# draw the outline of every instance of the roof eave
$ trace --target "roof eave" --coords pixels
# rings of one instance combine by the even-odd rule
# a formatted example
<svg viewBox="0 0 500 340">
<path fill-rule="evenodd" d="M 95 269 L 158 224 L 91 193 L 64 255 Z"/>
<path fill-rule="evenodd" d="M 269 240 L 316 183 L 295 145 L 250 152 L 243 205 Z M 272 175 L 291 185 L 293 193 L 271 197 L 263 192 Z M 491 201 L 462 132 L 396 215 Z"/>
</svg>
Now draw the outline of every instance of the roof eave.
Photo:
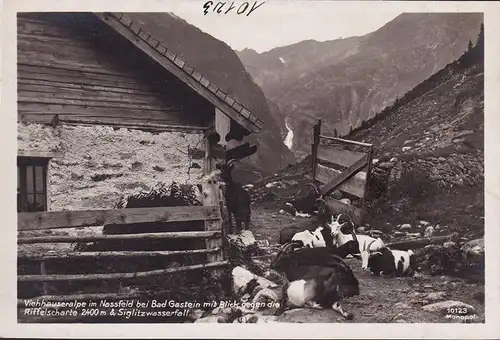
<svg viewBox="0 0 500 340">
<path fill-rule="evenodd" d="M 173 53 L 156 39 L 143 30 L 130 19 L 127 18 L 123 13 L 117 14 L 107 12 L 103 13 L 94 13 L 95 15 L 138 48 L 187 85 L 240 125 L 250 133 L 255 132 L 259 132 L 263 127 L 263 121 L 254 115 L 241 104 L 227 94 L 216 85 L 211 82 L 183 60 Z"/>
</svg>

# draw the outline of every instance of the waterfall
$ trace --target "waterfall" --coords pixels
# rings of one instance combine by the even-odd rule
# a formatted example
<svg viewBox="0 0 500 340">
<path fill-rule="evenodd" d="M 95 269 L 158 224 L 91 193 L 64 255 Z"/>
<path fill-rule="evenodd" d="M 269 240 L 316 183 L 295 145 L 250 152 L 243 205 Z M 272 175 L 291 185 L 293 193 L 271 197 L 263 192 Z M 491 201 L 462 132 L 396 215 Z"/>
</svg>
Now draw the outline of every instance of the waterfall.
<svg viewBox="0 0 500 340">
<path fill-rule="evenodd" d="M 288 131 L 288 132 L 285 138 L 284 143 L 290 150 L 292 150 L 293 140 L 293 132 L 288 125 L 286 119 L 285 121 L 285 126 Z"/>
</svg>

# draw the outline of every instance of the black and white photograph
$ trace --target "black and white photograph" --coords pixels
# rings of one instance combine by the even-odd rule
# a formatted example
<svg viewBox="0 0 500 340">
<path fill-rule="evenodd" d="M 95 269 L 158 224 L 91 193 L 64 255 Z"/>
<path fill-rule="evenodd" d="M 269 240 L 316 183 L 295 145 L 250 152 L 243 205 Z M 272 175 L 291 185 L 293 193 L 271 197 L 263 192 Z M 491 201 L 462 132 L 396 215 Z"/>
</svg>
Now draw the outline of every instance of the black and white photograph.
<svg viewBox="0 0 500 340">
<path fill-rule="evenodd" d="M 434 9 L 423 2 L 389 2 L 295 1 L 172 1 L 126 8 L 128 2 L 74 7 L 50 1 L 50 6 L 5 3 L 15 9 L 3 10 L 3 27 L 10 26 L 14 36 L 2 39 L 2 55 L 11 54 L 12 64 L 3 58 L 2 115 L 12 149 L 12 156 L 4 157 L 5 210 L 13 218 L 4 224 L 12 252 L 12 293 L 7 313 L 20 330 L 29 324 L 77 324 L 83 328 L 98 323 L 117 330 L 124 324 L 256 324 L 284 330 L 302 324 L 343 324 L 346 333 L 368 324 L 445 324 L 450 331 L 487 324 L 492 328 L 481 337 L 500 336 L 495 314 L 499 282 L 488 283 L 486 274 L 496 276 L 487 257 L 496 257 L 498 219 L 491 204 L 498 205 L 499 181 L 484 179 L 500 168 L 486 170 L 485 149 L 495 152 L 495 120 L 485 119 L 485 111 L 499 109 L 488 101 L 498 101 L 498 75 L 491 74 L 485 63 L 499 60 L 491 16 L 487 17 L 487 3 Z M 407 336 L 430 334 L 432 327 L 420 325 L 420 332 L 407 332 Z M 17 202 L 13 199 L 14 176 L 17 176 Z M 291 335 L 314 336 L 308 329 Z M 251 336 L 232 327 L 236 337 Z M 485 125 L 490 127 L 486 148 Z"/>
</svg>

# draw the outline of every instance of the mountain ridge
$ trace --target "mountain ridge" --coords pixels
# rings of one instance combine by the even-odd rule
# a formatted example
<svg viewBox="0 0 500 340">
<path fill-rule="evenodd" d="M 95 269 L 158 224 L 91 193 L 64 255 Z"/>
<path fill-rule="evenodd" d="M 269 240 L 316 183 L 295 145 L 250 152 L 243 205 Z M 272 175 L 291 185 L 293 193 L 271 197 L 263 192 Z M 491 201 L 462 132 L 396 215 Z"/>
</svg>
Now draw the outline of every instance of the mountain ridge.
<svg viewBox="0 0 500 340">
<path fill-rule="evenodd" d="M 482 13 L 403 13 L 377 30 L 364 36 L 339 39 L 321 43 L 308 40 L 303 44 L 299 43 L 251 56 L 251 52 L 237 52 L 245 67 L 256 83 L 260 85 L 269 101 L 275 103 L 288 122 L 294 133 L 293 150 L 298 158 L 304 157 L 309 151 L 312 136 L 308 132 L 316 120 L 321 117 L 326 134 L 344 136 L 380 111 L 389 106 L 399 97 L 453 60 L 457 59 L 467 48 L 469 40 L 475 41 L 482 18 Z M 279 57 L 283 58 L 285 62 L 280 61 Z"/>
</svg>

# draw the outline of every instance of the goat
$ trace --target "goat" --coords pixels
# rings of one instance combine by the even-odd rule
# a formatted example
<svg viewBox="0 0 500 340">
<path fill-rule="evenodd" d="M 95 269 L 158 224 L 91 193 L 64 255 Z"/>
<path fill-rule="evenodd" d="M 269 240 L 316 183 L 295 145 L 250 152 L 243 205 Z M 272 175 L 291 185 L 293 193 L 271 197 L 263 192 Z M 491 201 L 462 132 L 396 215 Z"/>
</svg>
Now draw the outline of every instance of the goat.
<svg viewBox="0 0 500 340">
<path fill-rule="evenodd" d="M 363 250 L 368 249 L 374 251 L 385 246 L 385 243 L 379 238 L 376 239 L 367 235 L 359 235 L 355 236 L 354 229 L 354 225 L 349 219 L 341 224 L 339 222 L 342 217 L 347 216 L 340 213 L 335 220 L 334 218 L 329 225 L 332 231 L 333 242 L 335 247 L 343 247 L 346 251 L 346 256 L 350 254 L 354 257 L 362 259 L 363 266 L 366 264 L 367 258 L 363 260 Z"/>
<path fill-rule="evenodd" d="M 381 249 L 385 247 L 385 243 L 379 238 L 376 239 L 372 237 L 365 235 L 358 235 L 358 239 L 360 254 L 362 262 L 362 268 L 365 269 L 367 268 L 370 254 Z"/>
<path fill-rule="evenodd" d="M 279 244 L 283 245 L 289 243 L 292 239 L 294 235 L 305 230 L 309 230 L 310 229 L 303 225 L 290 225 L 292 226 L 287 226 L 281 229 L 279 235 Z"/>
<path fill-rule="evenodd" d="M 291 242 L 298 244 L 302 247 L 307 247 L 311 248 L 322 247 L 333 246 L 333 239 L 331 235 L 331 231 L 329 229 L 320 226 L 313 231 L 307 230 L 297 233 L 292 237 Z"/>
<path fill-rule="evenodd" d="M 307 264 L 322 264 L 325 262 L 317 262 L 321 259 L 325 259 L 326 263 L 329 259 L 331 254 L 335 256 L 333 257 L 345 258 L 348 254 L 352 254 L 359 250 L 357 238 L 357 236 L 353 228 L 343 227 L 341 231 L 352 234 L 353 241 L 348 242 L 339 247 L 310 247 L 311 250 L 305 251 L 302 249 L 308 248 L 302 246 L 299 242 L 293 241 L 289 242 L 282 246 L 282 247 L 278 254 L 279 255 L 285 251 L 290 249 L 294 250 L 298 248 L 303 248 L 297 250 L 297 254 L 306 254 L 307 256 L 300 258 L 296 261 L 302 265 Z M 354 249 L 350 246 L 353 244 L 357 244 Z M 321 227 L 317 228 L 320 229 Z"/>
<path fill-rule="evenodd" d="M 275 314 L 282 314 L 287 307 L 307 307 L 316 309 L 331 308 L 338 312 L 345 318 L 349 320 L 353 318 L 353 314 L 344 311 L 340 303 L 343 298 L 359 295 L 359 283 L 349 266 L 331 249 L 325 247 L 319 248 L 303 248 L 293 251 L 293 244 L 289 243 L 282 248 L 271 264 L 272 269 L 282 272 L 286 279 L 282 289 L 282 295 L 279 308 Z"/>
<path fill-rule="evenodd" d="M 236 232 L 240 232 L 242 223 L 244 224 L 244 229 L 248 231 L 249 227 L 251 214 L 251 206 L 250 208 L 251 201 L 249 193 L 245 190 L 241 184 L 235 182 L 232 177 L 231 173 L 234 167 L 234 163 L 237 159 L 231 159 L 229 161 L 217 164 L 216 168 L 220 170 L 220 176 L 226 187 L 225 199 L 228 212 L 228 218 L 231 230 L 232 228 L 232 214 L 234 214 L 236 225 Z"/>
<path fill-rule="evenodd" d="M 339 221 L 341 217 L 346 216 L 340 213 L 335 220 L 331 215 L 331 221 L 328 225 L 330 228 L 332 234 L 333 242 L 334 247 L 338 249 L 342 249 L 342 252 L 339 252 L 339 256 L 341 256 L 344 258 L 351 254 L 354 257 L 360 258 L 359 253 L 359 243 L 356 235 L 354 231 L 354 225 L 349 219 L 341 224 Z"/>
<path fill-rule="evenodd" d="M 301 213 L 305 213 L 310 214 L 316 210 L 317 204 L 318 199 L 323 198 L 318 188 L 312 183 L 308 183 L 308 185 L 300 190 L 295 196 L 291 203 L 296 210 Z"/>
<path fill-rule="evenodd" d="M 279 243 L 283 245 L 293 241 L 295 243 L 301 246 L 320 247 L 329 247 L 333 246 L 333 239 L 331 235 L 331 229 L 327 226 L 319 226 L 314 229 L 310 228 L 305 228 L 303 224 L 298 226 L 289 226 L 285 227 L 280 230 Z"/>
<path fill-rule="evenodd" d="M 335 248 L 335 254 L 344 258 L 351 254 L 351 255 L 356 256 L 360 252 L 357 237 L 354 231 L 354 223 L 338 225 L 339 216 L 333 225 L 339 229 L 338 231 L 344 234 L 350 234 L 352 240 L 339 244 L 334 241 L 333 233 L 329 224 L 319 227 L 314 230 L 307 230 L 296 232 L 298 230 L 302 230 L 300 226 L 291 226 L 283 228 L 280 232 L 280 244 L 293 243 L 296 248 L 301 247 L 308 247 L 312 248 L 319 247 Z"/>
<path fill-rule="evenodd" d="M 331 236 L 333 247 L 335 249 L 335 253 L 342 258 L 346 258 L 349 255 L 353 255 L 351 256 L 360 258 L 357 254 L 359 250 L 359 242 L 356 234 L 354 231 L 354 224 L 344 224 L 339 226 L 339 231 L 343 234 L 348 234 L 352 237 L 349 241 L 342 243 L 335 242 L 334 235 L 332 232 L 332 238 Z"/>
<path fill-rule="evenodd" d="M 326 203 L 322 198 L 317 198 L 315 202 L 322 202 L 323 204 L 320 203 L 318 208 L 317 219 L 315 222 L 311 221 L 312 225 L 319 225 L 323 227 L 321 233 L 326 243 L 326 246 L 330 246 L 332 242 L 331 230 L 327 222 L 331 219 L 332 214 L 331 210 Z M 316 230 L 314 229 L 306 227 L 307 223 L 303 223 L 305 224 L 284 227 L 280 230 L 279 239 L 279 243 L 283 245 L 291 241 L 294 236 L 298 233 L 305 232 L 307 234 L 306 230 L 312 231 Z M 287 203 L 291 208 L 295 209 L 294 205 Z"/>
<path fill-rule="evenodd" d="M 321 197 L 316 200 L 318 207 L 316 217 L 317 215 L 317 220 L 321 225 L 325 225 L 329 223 L 332 220 L 334 213 L 330 206 L 327 203 L 322 197 Z"/>
<path fill-rule="evenodd" d="M 370 269 L 373 275 L 377 276 L 381 273 L 385 275 L 406 276 L 414 276 L 416 265 L 414 254 L 412 250 L 405 251 L 399 250 L 392 250 L 387 247 L 383 247 L 375 251 L 364 250 L 366 261 L 366 267 L 364 264 L 361 269 L 365 270 Z"/>
</svg>

